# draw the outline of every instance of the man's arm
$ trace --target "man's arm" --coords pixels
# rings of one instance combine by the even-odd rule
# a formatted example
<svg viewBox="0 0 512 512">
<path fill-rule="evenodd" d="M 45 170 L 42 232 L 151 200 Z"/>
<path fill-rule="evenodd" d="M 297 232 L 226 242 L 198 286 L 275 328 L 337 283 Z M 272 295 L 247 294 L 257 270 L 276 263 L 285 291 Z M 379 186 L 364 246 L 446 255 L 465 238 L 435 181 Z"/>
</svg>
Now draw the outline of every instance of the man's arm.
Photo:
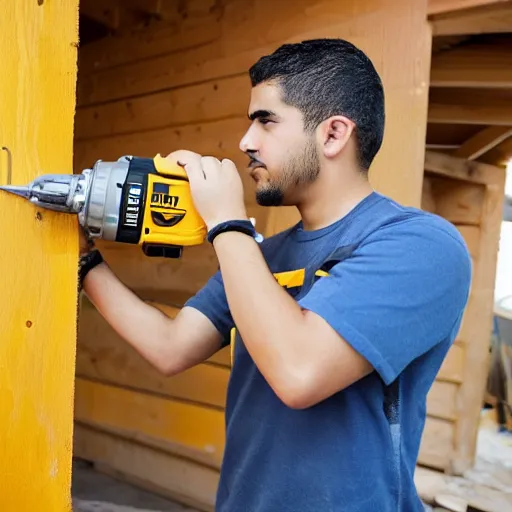
<svg viewBox="0 0 512 512">
<path fill-rule="evenodd" d="M 210 320 L 196 309 L 188 307 L 182 308 L 174 320 L 158 309 L 140 299 L 119 280 L 106 264 L 102 263 L 89 272 L 84 280 L 83 291 L 112 328 L 158 370 L 168 376 L 176 374 L 206 360 L 221 347 L 222 336 Z"/>
<path fill-rule="evenodd" d="M 267 267 L 257 243 L 246 235 L 235 232 L 228 232 L 218 236 L 213 242 L 219 260 L 227 297 L 233 319 L 249 353 L 273 390 L 286 405 L 293 408 L 309 407 L 351 384 L 372 371 L 370 363 L 347 343 L 325 320 L 316 314 L 305 310 L 279 285 Z"/>
</svg>

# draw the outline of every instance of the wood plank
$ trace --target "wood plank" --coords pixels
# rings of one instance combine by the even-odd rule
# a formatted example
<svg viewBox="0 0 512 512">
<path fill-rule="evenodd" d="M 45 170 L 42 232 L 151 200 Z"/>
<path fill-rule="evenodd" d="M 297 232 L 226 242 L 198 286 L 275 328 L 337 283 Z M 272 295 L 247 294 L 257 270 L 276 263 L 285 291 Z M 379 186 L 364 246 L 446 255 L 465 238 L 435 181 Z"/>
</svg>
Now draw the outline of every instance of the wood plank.
<svg viewBox="0 0 512 512">
<path fill-rule="evenodd" d="M 504 41 L 493 43 L 464 45 L 456 48 L 436 53 L 432 58 L 430 81 L 430 87 L 455 87 L 488 88 L 492 89 L 499 88 L 512 88 L 512 72 L 510 64 L 512 52 L 512 46 Z"/>
<path fill-rule="evenodd" d="M 508 108 L 512 101 L 512 89 L 494 89 L 454 87 L 450 88 L 436 87 L 430 89 L 428 112 L 428 122 L 435 123 L 491 125 L 508 126 L 512 125 L 512 115 Z"/>
<path fill-rule="evenodd" d="M 243 75 L 218 80 L 143 96 L 141 97 L 77 109 L 75 140 L 97 137 L 107 137 L 124 133 L 133 133 L 221 119 L 246 116 L 251 87 L 247 76 Z"/>
<path fill-rule="evenodd" d="M 498 145 L 512 135 L 512 127 L 508 126 L 491 126 L 479 132 L 461 145 L 453 154 L 454 156 L 471 160 L 475 160 L 485 153 Z"/>
<path fill-rule="evenodd" d="M 460 233 L 463 237 L 466 243 L 471 256 L 473 261 L 478 259 L 480 244 L 480 229 L 476 226 L 471 226 L 463 225 L 457 226 L 456 226 Z"/>
<path fill-rule="evenodd" d="M 480 161 L 487 163 L 498 166 L 504 170 L 507 166 L 512 154 L 512 138 L 509 138 L 504 141 L 494 148 L 490 150 L 485 154 L 480 157 Z"/>
<path fill-rule="evenodd" d="M 437 471 L 417 466 L 414 477 L 414 481 L 420 497 L 427 503 L 434 503 L 439 496 L 450 496 L 457 497 L 464 500 L 474 511 L 499 512 L 503 512 L 507 510 L 512 510 L 512 496 L 508 493 L 473 481 L 469 478 L 460 478 L 443 474 Z"/>
<path fill-rule="evenodd" d="M 75 400 L 75 420 L 129 439 L 145 444 L 216 467 L 220 467 L 225 442 L 224 427 L 224 415 L 222 411 L 125 389 L 87 380 L 79 377 L 76 381 Z"/>
<path fill-rule="evenodd" d="M 449 465 L 453 454 L 453 445 L 454 441 L 455 427 L 452 422 L 435 418 L 427 417 L 424 430 L 422 437 L 418 459 L 418 464 L 445 470 Z"/>
<path fill-rule="evenodd" d="M 427 12 L 429 16 L 435 15 L 477 7 L 492 5 L 503 1 L 505 0 L 429 0 Z"/>
<path fill-rule="evenodd" d="M 425 155 L 425 171 L 456 180 L 460 180 L 464 182 L 484 185 L 501 179 L 501 177 L 504 173 L 503 169 L 479 162 L 469 161 L 465 159 L 430 151 L 427 151 Z"/>
<path fill-rule="evenodd" d="M 115 34 L 110 37 L 97 40 L 80 48 L 78 65 L 79 71 L 79 81 L 96 71 L 138 61 L 152 57 L 166 55 L 179 52 L 209 44 L 219 38 L 221 25 L 217 22 L 222 13 L 220 4 L 211 5 L 213 0 L 196 0 L 192 2 L 172 2 L 166 3 L 163 21 L 154 23 L 149 27 L 142 29 L 123 30 L 122 34 Z"/>
<path fill-rule="evenodd" d="M 429 417 L 438 418 L 456 422 L 458 412 L 457 399 L 460 385 L 455 383 L 436 380 L 433 384 L 427 396 L 427 408 Z"/>
<path fill-rule="evenodd" d="M 473 278 L 471 294 L 465 314 L 467 337 L 466 363 L 464 377 L 464 384 L 461 389 L 460 400 L 461 408 L 457 423 L 455 451 L 451 470 L 456 474 L 461 474 L 472 465 L 474 460 L 479 420 L 487 380 L 490 336 L 492 325 L 496 265 L 503 207 L 505 176 L 504 171 L 501 176 L 496 174 L 495 180 L 487 186 L 482 213 L 479 259 L 473 270 Z"/>
<path fill-rule="evenodd" d="M 432 189 L 432 194 L 435 200 L 436 208 L 436 213 L 455 224 L 473 225 L 477 226 L 481 223 L 485 193 L 485 187 L 482 185 L 453 180 L 444 177 L 430 176 L 430 181 Z"/>
<path fill-rule="evenodd" d="M 0 258 L 0 420 L 2 430 L 0 446 L 1 509 L 5 511 L 32 511 L 49 512 L 70 510 L 70 496 L 73 420 L 72 410 L 75 356 L 78 240 L 75 218 L 48 211 L 41 212 L 38 218 L 36 208 L 21 198 L 0 193 L 0 206 L 2 250 Z M 73 121 L 75 101 L 78 1 L 28 2 L 7 0 L 2 2 L 0 41 L 3 78 L 0 82 L 0 146 L 7 148 L 12 157 L 12 184 L 25 184 L 40 174 L 72 169 Z M 2 185 L 6 183 L 9 170 L 2 164 L 0 178 Z M 5 151 L 1 151 L 4 164 Z"/>
<path fill-rule="evenodd" d="M 74 449 L 75 455 L 103 466 L 132 481 L 136 481 L 139 486 L 148 488 L 153 491 L 209 512 L 213 512 L 219 476 L 218 471 L 182 458 L 178 458 L 160 450 L 155 449 L 112 435 L 89 428 L 83 425 L 75 424 Z"/>
<path fill-rule="evenodd" d="M 500 33 L 506 33 L 510 32 L 512 24 L 512 2 L 509 0 L 504 0 L 491 5 L 477 7 L 458 12 L 437 15 L 430 18 L 432 29 L 433 36 L 470 35 Z"/>
<path fill-rule="evenodd" d="M 163 376 L 122 339 L 115 332 L 89 303 L 81 308 L 76 369 L 77 376 L 99 381 L 136 390 L 147 391 L 170 398 L 181 399 L 220 408 L 225 406 L 226 393 L 230 369 L 219 366 L 201 364 L 170 378 Z"/>
<path fill-rule="evenodd" d="M 441 381 L 445 381 L 457 383 L 461 383 L 464 375 L 465 355 L 464 343 L 456 342 L 449 350 L 436 378 Z"/>
</svg>

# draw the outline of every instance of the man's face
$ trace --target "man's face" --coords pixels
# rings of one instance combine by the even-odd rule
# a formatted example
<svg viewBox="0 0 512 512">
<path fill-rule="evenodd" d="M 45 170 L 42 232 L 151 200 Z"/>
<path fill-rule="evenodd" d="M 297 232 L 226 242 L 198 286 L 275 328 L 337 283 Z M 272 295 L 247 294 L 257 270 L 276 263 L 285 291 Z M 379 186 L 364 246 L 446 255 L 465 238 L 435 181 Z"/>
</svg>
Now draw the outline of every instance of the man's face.
<svg viewBox="0 0 512 512">
<path fill-rule="evenodd" d="M 316 178 L 320 170 L 320 165 L 314 135 L 305 132 L 301 112 L 297 109 L 281 102 L 281 91 L 277 84 L 263 83 L 252 89 L 248 115 L 252 121 L 251 125 L 240 142 L 240 149 L 249 156 L 249 171 L 256 184 L 256 197 L 258 204 L 265 206 L 294 205 L 302 187 Z"/>
</svg>

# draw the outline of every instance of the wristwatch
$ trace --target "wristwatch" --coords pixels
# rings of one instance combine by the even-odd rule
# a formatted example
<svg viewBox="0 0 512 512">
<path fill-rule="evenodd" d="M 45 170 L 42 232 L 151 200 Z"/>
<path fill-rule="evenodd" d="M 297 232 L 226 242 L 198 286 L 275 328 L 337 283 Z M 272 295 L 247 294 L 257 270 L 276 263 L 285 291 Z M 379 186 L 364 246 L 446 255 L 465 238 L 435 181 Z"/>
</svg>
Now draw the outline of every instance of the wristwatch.
<svg viewBox="0 0 512 512">
<path fill-rule="evenodd" d="M 79 258 L 79 289 L 82 290 L 83 282 L 86 276 L 91 270 L 104 261 L 102 255 L 98 249 L 94 249 Z"/>
<path fill-rule="evenodd" d="M 209 230 L 207 237 L 208 240 L 212 245 L 214 240 L 218 235 L 222 233 L 231 231 L 240 232 L 248 235 L 254 238 L 259 244 L 263 239 L 262 235 L 258 233 L 250 220 L 231 220 L 229 221 L 221 222 Z"/>
</svg>

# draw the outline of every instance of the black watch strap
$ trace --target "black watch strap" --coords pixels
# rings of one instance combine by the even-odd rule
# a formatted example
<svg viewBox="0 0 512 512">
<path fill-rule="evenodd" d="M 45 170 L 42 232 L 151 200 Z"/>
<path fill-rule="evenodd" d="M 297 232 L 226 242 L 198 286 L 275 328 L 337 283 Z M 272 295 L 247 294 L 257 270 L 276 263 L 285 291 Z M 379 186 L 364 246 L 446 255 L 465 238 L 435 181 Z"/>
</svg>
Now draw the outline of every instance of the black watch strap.
<svg viewBox="0 0 512 512">
<path fill-rule="evenodd" d="M 207 238 L 210 243 L 213 243 L 214 239 L 220 234 L 225 232 L 232 231 L 240 232 L 248 235 L 258 240 L 258 234 L 250 220 L 232 220 L 220 223 L 213 227 L 208 233 Z"/>
<path fill-rule="evenodd" d="M 80 257 L 79 264 L 79 285 L 80 289 L 82 288 L 84 279 L 89 272 L 95 267 L 104 261 L 100 252 L 98 249 L 95 249 Z"/>
</svg>

